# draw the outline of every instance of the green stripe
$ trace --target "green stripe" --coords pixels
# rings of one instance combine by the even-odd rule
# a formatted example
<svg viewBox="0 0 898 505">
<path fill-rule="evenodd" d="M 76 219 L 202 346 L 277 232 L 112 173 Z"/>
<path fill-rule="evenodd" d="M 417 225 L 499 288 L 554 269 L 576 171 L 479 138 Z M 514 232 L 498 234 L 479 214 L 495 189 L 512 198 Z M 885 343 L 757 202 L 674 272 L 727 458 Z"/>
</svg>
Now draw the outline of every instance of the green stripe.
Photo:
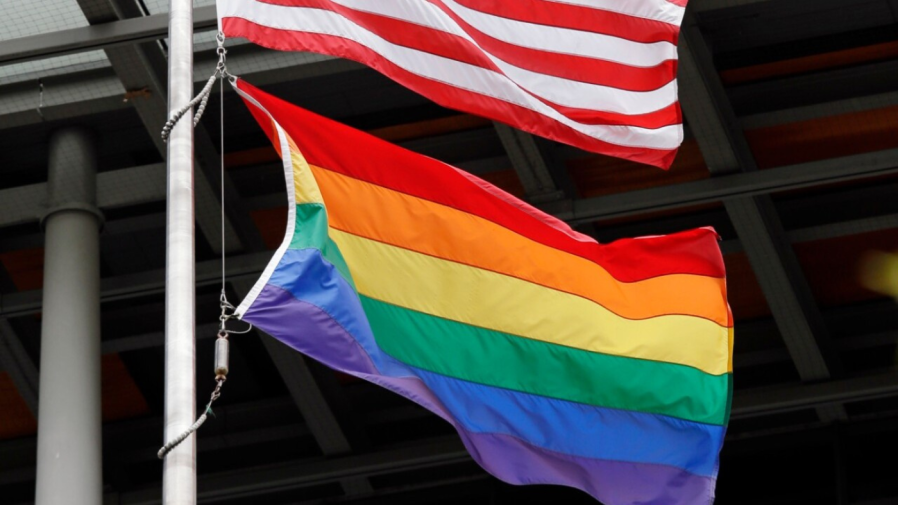
<svg viewBox="0 0 898 505">
<path fill-rule="evenodd" d="M 303 203 L 295 206 L 296 217 L 294 233 L 289 248 L 296 249 L 314 248 L 320 250 L 323 256 L 330 261 L 350 285 L 357 291 L 348 266 L 336 243 L 328 235 L 328 221 L 325 206 L 319 203 Z"/>
<path fill-rule="evenodd" d="M 732 373 L 726 374 L 728 378 L 727 395 L 727 399 L 725 415 L 724 420 L 724 425 L 728 425 L 731 414 L 733 395 L 733 377 Z"/>
<path fill-rule="evenodd" d="M 731 374 L 715 376 L 687 366 L 601 354 L 533 340 L 472 326 L 414 311 L 362 296 L 362 303 L 379 346 L 388 354 L 415 367 L 477 383 L 592 405 L 660 414 L 708 424 L 724 425 L 728 415 Z M 316 202 L 296 205 L 296 225 L 290 249 L 316 248 L 357 291 L 348 267 L 339 249 L 329 236 L 325 206 Z"/>
<path fill-rule="evenodd" d="M 472 382 L 543 396 L 604 407 L 660 414 L 707 424 L 724 425 L 726 421 L 730 374 L 715 376 L 687 366 L 601 354 L 528 339 L 481 328 L 410 310 L 361 295 L 361 301 L 378 344 L 386 353 L 410 365 L 444 375 Z"/>
</svg>

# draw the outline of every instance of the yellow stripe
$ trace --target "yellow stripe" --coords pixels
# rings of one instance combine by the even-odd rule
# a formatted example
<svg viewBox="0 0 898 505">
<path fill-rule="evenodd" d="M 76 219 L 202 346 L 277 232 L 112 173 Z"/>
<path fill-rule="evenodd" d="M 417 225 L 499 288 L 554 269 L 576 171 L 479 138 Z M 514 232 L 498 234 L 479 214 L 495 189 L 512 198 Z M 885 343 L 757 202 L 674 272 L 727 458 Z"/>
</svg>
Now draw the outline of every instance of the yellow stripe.
<svg viewBox="0 0 898 505">
<path fill-rule="evenodd" d="M 329 233 L 344 255 L 360 294 L 402 307 L 472 325 L 570 347 L 608 354 L 688 365 L 714 375 L 728 372 L 728 329 L 708 320 L 689 316 L 669 315 L 640 320 L 625 319 L 583 298 L 512 277 L 437 258 L 353 235 L 332 228 Z"/>
<path fill-rule="evenodd" d="M 728 330 L 728 362 L 727 366 L 729 371 L 732 371 L 733 367 L 733 361 L 734 339 L 734 327 L 729 327 Z"/>
<path fill-rule="evenodd" d="M 306 160 L 290 136 L 285 134 L 289 145 L 291 160 L 293 167 L 293 178 L 296 204 L 311 203 L 325 203 L 316 181 Z"/>
<path fill-rule="evenodd" d="M 629 283 L 618 281 L 597 263 L 529 239 L 493 222 L 466 212 L 352 178 L 314 165 L 309 165 L 328 205 L 328 219 L 330 226 L 352 234 L 438 257 L 522 279 L 587 298 L 625 318 L 642 319 L 668 314 L 692 315 L 706 318 L 726 327 L 729 321 L 725 301 L 725 279 L 685 274 L 671 274 Z"/>
</svg>

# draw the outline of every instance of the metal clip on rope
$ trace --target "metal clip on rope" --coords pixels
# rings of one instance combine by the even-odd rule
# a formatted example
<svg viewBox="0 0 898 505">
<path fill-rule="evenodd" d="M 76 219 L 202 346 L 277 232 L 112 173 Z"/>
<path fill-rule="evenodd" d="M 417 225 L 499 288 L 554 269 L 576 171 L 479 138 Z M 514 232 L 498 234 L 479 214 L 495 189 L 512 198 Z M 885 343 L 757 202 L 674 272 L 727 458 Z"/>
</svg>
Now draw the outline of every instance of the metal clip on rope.
<svg viewBox="0 0 898 505">
<path fill-rule="evenodd" d="M 157 453 L 158 459 L 163 459 L 168 453 L 201 427 L 209 415 L 214 415 L 211 406 L 220 396 L 220 392 L 229 371 L 229 334 L 246 334 L 254 327 L 250 324 L 248 328 L 242 331 L 234 331 L 226 329 L 226 322 L 235 317 L 234 313 L 235 307 L 227 300 L 225 291 L 223 287 L 220 297 L 220 303 L 221 313 L 219 319 L 220 323 L 216 341 L 214 370 L 216 385 L 203 413 L 194 424 L 177 437 L 164 445 Z"/>
<path fill-rule="evenodd" d="M 217 336 L 215 354 L 215 369 L 216 381 L 225 381 L 229 368 L 229 345 L 228 334 L 245 334 L 252 330 L 253 326 L 249 324 L 248 328 L 242 331 L 235 331 L 226 329 L 226 322 L 235 317 L 234 312 L 236 308 L 228 302 L 224 288 L 223 286 L 220 296 L 220 303 L 221 313 L 219 318 L 220 322 L 219 330 Z M 230 309 L 231 313 L 227 313 Z"/>
<path fill-rule="evenodd" d="M 161 137 L 166 143 L 170 135 L 171 131 L 177 123 L 189 110 L 198 104 L 200 104 L 193 118 L 193 124 L 194 128 L 198 124 L 207 105 L 209 97 L 216 78 L 220 75 L 229 79 L 233 84 L 235 77 L 228 73 L 226 66 L 226 55 L 227 51 L 224 45 L 224 37 L 223 33 L 219 32 L 216 37 L 218 44 L 216 51 L 219 56 L 219 61 L 213 74 L 202 89 L 199 94 L 173 114 L 166 122 L 162 130 Z"/>
</svg>

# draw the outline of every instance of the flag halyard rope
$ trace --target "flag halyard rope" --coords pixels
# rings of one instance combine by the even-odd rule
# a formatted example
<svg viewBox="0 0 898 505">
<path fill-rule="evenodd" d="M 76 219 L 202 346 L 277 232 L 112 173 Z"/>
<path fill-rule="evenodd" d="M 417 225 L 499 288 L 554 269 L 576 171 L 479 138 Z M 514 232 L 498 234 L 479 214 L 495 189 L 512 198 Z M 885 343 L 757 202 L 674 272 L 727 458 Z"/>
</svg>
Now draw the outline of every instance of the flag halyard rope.
<svg viewBox="0 0 898 505">
<path fill-rule="evenodd" d="M 236 78 L 228 73 L 226 66 L 226 52 L 223 33 L 219 32 L 217 36 L 219 61 L 215 71 L 199 94 L 186 105 L 177 111 L 166 123 L 162 132 L 162 138 L 166 143 L 174 125 L 195 105 L 199 104 L 192 126 L 196 127 L 207 105 L 216 77 L 220 79 L 220 161 L 221 233 L 221 283 L 219 327 L 216 340 L 214 369 L 216 385 L 203 412 L 189 428 L 163 446 L 157 453 L 158 459 L 164 459 L 167 454 L 200 428 L 210 415 L 214 416 L 211 405 L 221 396 L 221 390 L 229 370 L 229 334 L 246 334 L 252 330 L 252 325 L 241 331 L 228 330 L 226 326 L 227 321 L 234 317 L 235 307 L 227 300 L 226 291 L 225 213 L 224 178 L 224 79 L 228 78 L 232 85 Z"/>
</svg>

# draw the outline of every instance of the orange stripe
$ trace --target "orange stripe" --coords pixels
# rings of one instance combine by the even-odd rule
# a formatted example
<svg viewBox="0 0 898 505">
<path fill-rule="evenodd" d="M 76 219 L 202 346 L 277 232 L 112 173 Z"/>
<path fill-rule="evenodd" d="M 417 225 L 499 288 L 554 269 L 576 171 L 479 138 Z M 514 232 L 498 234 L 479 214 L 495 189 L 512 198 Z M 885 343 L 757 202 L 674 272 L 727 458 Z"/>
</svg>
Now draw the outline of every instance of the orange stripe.
<svg viewBox="0 0 898 505">
<path fill-rule="evenodd" d="M 729 326 L 725 300 L 725 283 L 723 279 L 683 274 L 661 276 L 633 283 L 624 283 L 616 280 L 600 266 L 581 257 L 540 244 L 483 218 L 439 204 L 365 182 L 315 166 L 311 166 L 327 207 L 330 226 L 349 233 L 441 258 L 526 280 L 549 288 L 570 293 L 590 300 L 625 318 L 644 319 L 662 315 L 682 314 L 705 318 L 723 326 Z"/>
</svg>

